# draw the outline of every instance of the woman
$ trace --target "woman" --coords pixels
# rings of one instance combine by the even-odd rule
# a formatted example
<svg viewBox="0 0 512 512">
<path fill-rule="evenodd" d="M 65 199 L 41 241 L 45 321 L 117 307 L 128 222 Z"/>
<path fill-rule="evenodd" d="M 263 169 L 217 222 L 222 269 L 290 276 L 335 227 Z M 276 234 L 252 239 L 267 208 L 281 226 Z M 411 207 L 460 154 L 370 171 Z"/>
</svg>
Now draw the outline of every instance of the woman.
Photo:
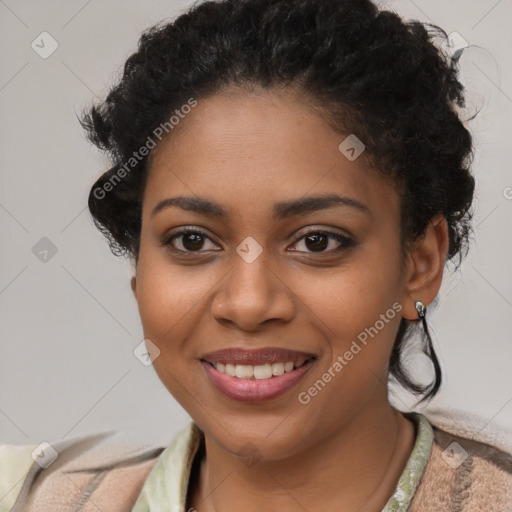
<svg viewBox="0 0 512 512">
<path fill-rule="evenodd" d="M 147 361 L 152 363 L 161 381 L 194 420 L 165 450 L 114 444 L 103 436 L 92 436 L 57 447 L 42 447 L 33 457 L 42 464 L 28 462 L 27 452 L 4 447 L 4 460 L 23 469 L 8 510 L 124 510 L 143 511 L 326 510 L 375 511 L 506 510 L 511 507 L 511 455 L 493 446 L 437 428 L 419 413 L 399 413 L 388 401 L 388 377 L 428 402 L 441 386 L 441 370 L 429 336 L 426 311 L 438 294 L 446 261 L 460 261 L 468 244 L 474 183 L 470 170 L 472 139 L 456 112 L 464 103 L 463 87 L 457 79 L 457 63 L 433 43 L 442 32 L 377 8 L 371 1 L 313 0 L 233 0 L 201 3 L 171 23 L 144 32 L 137 52 L 127 60 L 123 76 L 104 102 L 84 116 L 83 123 L 91 140 L 110 155 L 113 165 L 92 187 L 88 205 L 98 228 L 107 236 L 114 255 L 127 255 L 137 268 L 131 283 L 146 338 Z M 435 374 L 431 383 L 418 382 L 400 357 L 415 333 L 420 334 Z"/>
</svg>

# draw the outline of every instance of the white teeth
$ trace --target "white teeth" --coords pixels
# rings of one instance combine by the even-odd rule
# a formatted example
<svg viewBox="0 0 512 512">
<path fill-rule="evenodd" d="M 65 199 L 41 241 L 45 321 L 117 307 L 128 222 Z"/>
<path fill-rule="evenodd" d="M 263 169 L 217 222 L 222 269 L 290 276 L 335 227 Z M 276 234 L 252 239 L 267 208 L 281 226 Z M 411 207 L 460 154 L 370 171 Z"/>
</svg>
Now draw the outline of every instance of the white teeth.
<svg viewBox="0 0 512 512">
<path fill-rule="evenodd" d="M 273 363 L 272 366 L 272 373 L 274 376 L 278 376 L 283 374 L 284 372 L 284 363 L 280 362 L 281 363 Z"/>
<path fill-rule="evenodd" d="M 268 364 L 263 365 L 253 366 L 253 372 L 255 379 L 268 379 L 272 377 L 272 365 Z"/>
<path fill-rule="evenodd" d="M 287 362 L 284 364 L 284 368 L 285 372 L 289 372 L 293 370 L 294 368 L 294 363 L 292 362 Z"/>
<path fill-rule="evenodd" d="M 293 362 L 280 362 L 271 364 L 255 365 L 238 365 L 218 363 L 214 365 L 217 370 L 230 376 L 235 376 L 242 379 L 256 379 L 258 380 L 269 379 L 273 376 L 279 376 L 302 366 L 306 361 L 305 359 L 295 363 Z"/>
<path fill-rule="evenodd" d="M 254 373 L 253 374 L 254 367 L 250 365 L 236 365 L 235 368 L 235 376 L 239 378 L 248 379 L 252 377 Z"/>
</svg>

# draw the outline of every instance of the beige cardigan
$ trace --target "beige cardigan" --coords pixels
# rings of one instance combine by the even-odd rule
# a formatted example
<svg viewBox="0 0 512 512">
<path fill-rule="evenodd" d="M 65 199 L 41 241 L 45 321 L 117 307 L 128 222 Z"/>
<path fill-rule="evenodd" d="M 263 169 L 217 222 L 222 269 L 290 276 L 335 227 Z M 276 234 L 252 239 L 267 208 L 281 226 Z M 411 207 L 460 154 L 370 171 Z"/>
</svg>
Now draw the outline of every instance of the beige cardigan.
<svg viewBox="0 0 512 512">
<path fill-rule="evenodd" d="M 69 443 L 67 447 L 61 445 L 58 458 L 48 469 L 42 470 L 35 463 L 30 469 L 17 496 L 15 507 L 3 508 L 0 500 L 0 512 L 99 512 L 127 512 L 131 511 L 147 477 L 164 448 L 133 447 L 128 451 L 125 443 L 102 442 L 108 434 L 100 434 Z M 442 512 L 446 511 L 467 512 L 512 512 L 512 455 L 487 444 L 448 432 L 432 425 L 434 434 L 432 449 L 420 482 L 407 512 Z M 451 467 L 442 456 L 443 451 L 453 443 L 458 443 L 469 455 L 458 467 Z M 188 438 L 176 447 L 177 456 L 186 461 L 193 459 L 191 452 L 192 439 Z M 190 465 L 187 461 L 184 471 L 190 471 Z M 95 470 L 83 470 L 84 467 L 95 467 Z M 168 512 L 184 512 L 176 509 Z"/>
</svg>

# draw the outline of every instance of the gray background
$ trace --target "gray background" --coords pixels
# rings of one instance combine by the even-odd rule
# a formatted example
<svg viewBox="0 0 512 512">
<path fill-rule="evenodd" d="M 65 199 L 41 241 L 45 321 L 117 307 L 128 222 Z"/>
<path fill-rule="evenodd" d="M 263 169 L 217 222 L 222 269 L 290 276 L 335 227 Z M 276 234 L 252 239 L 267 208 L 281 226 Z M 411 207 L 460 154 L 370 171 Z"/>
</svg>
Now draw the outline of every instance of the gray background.
<svg viewBox="0 0 512 512">
<path fill-rule="evenodd" d="M 132 353 L 143 338 L 137 308 L 129 286 L 132 271 L 128 262 L 111 255 L 102 236 L 96 231 L 85 207 L 89 188 L 108 163 L 85 139 L 76 115 L 94 99 L 103 99 L 127 57 L 135 50 L 140 31 L 162 19 L 173 17 L 191 4 L 185 1 L 28 1 L 0 0 L 0 36 L 1 40 L 0 95 L 1 158 L 0 169 L 0 314 L 1 336 L 0 369 L 0 443 L 39 443 L 111 429 L 131 430 L 167 441 L 190 420 L 161 384 L 151 366 L 145 368 Z M 510 1 L 446 1 L 402 0 L 383 3 L 406 17 L 437 23 L 449 33 L 458 32 L 473 46 L 462 56 L 462 77 L 470 92 L 467 117 L 477 108 L 483 109 L 470 126 L 476 145 L 474 169 L 477 179 L 477 199 L 475 205 L 475 242 L 460 272 L 445 278 L 437 310 L 431 312 L 429 321 L 447 378 L 441 393 L 428 408 L 455 408 L 477 414 L 482 428 L 512 426 L 511 328 L 512 289 L 511 242 L 512 177 L 510 169 L 511 97 L 511 65 L 510 61 L 512 5 Z M 49 32 L 60 46 L 48 59 L 42 59 L 30 46 L 43 30 Z M 44 263 L 31 250 L 44 237 L 49 238 L 58 251 Z M 393 399 L 402 410 L 412 401 L 403 392 Z"/>
</svg>

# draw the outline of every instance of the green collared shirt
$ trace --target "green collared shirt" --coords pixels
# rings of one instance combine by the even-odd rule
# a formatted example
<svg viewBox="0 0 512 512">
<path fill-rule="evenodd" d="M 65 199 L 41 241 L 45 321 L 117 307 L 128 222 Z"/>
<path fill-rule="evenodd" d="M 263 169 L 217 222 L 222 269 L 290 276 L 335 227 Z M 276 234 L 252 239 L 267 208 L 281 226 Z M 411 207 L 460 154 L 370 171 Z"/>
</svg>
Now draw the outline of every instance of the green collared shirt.
<svg viewBox="0 0 512 512">
<path fill-rule="evenodd" d="M 165 509 L 171 512 L 186 512 L 186 503 L 192 466 L 202 440 L 203 434 L 196 423 L 192 422 L 178 434 L 170 445 L 162 452 L 157 462 L 146 479 L 143 487 L 131 512 L 158 512 Z M 411 413 L 408 417 L 415 422 L 417 429 L 416 441 L 408 461 L 399 479 L 396 489 L 388 501 L 382 512 L 394 512 L 407 510 L 417 488 L 431 452 L 433 437 L 433 430 L 426 417 L 418 413 Z"/>
</svg>

